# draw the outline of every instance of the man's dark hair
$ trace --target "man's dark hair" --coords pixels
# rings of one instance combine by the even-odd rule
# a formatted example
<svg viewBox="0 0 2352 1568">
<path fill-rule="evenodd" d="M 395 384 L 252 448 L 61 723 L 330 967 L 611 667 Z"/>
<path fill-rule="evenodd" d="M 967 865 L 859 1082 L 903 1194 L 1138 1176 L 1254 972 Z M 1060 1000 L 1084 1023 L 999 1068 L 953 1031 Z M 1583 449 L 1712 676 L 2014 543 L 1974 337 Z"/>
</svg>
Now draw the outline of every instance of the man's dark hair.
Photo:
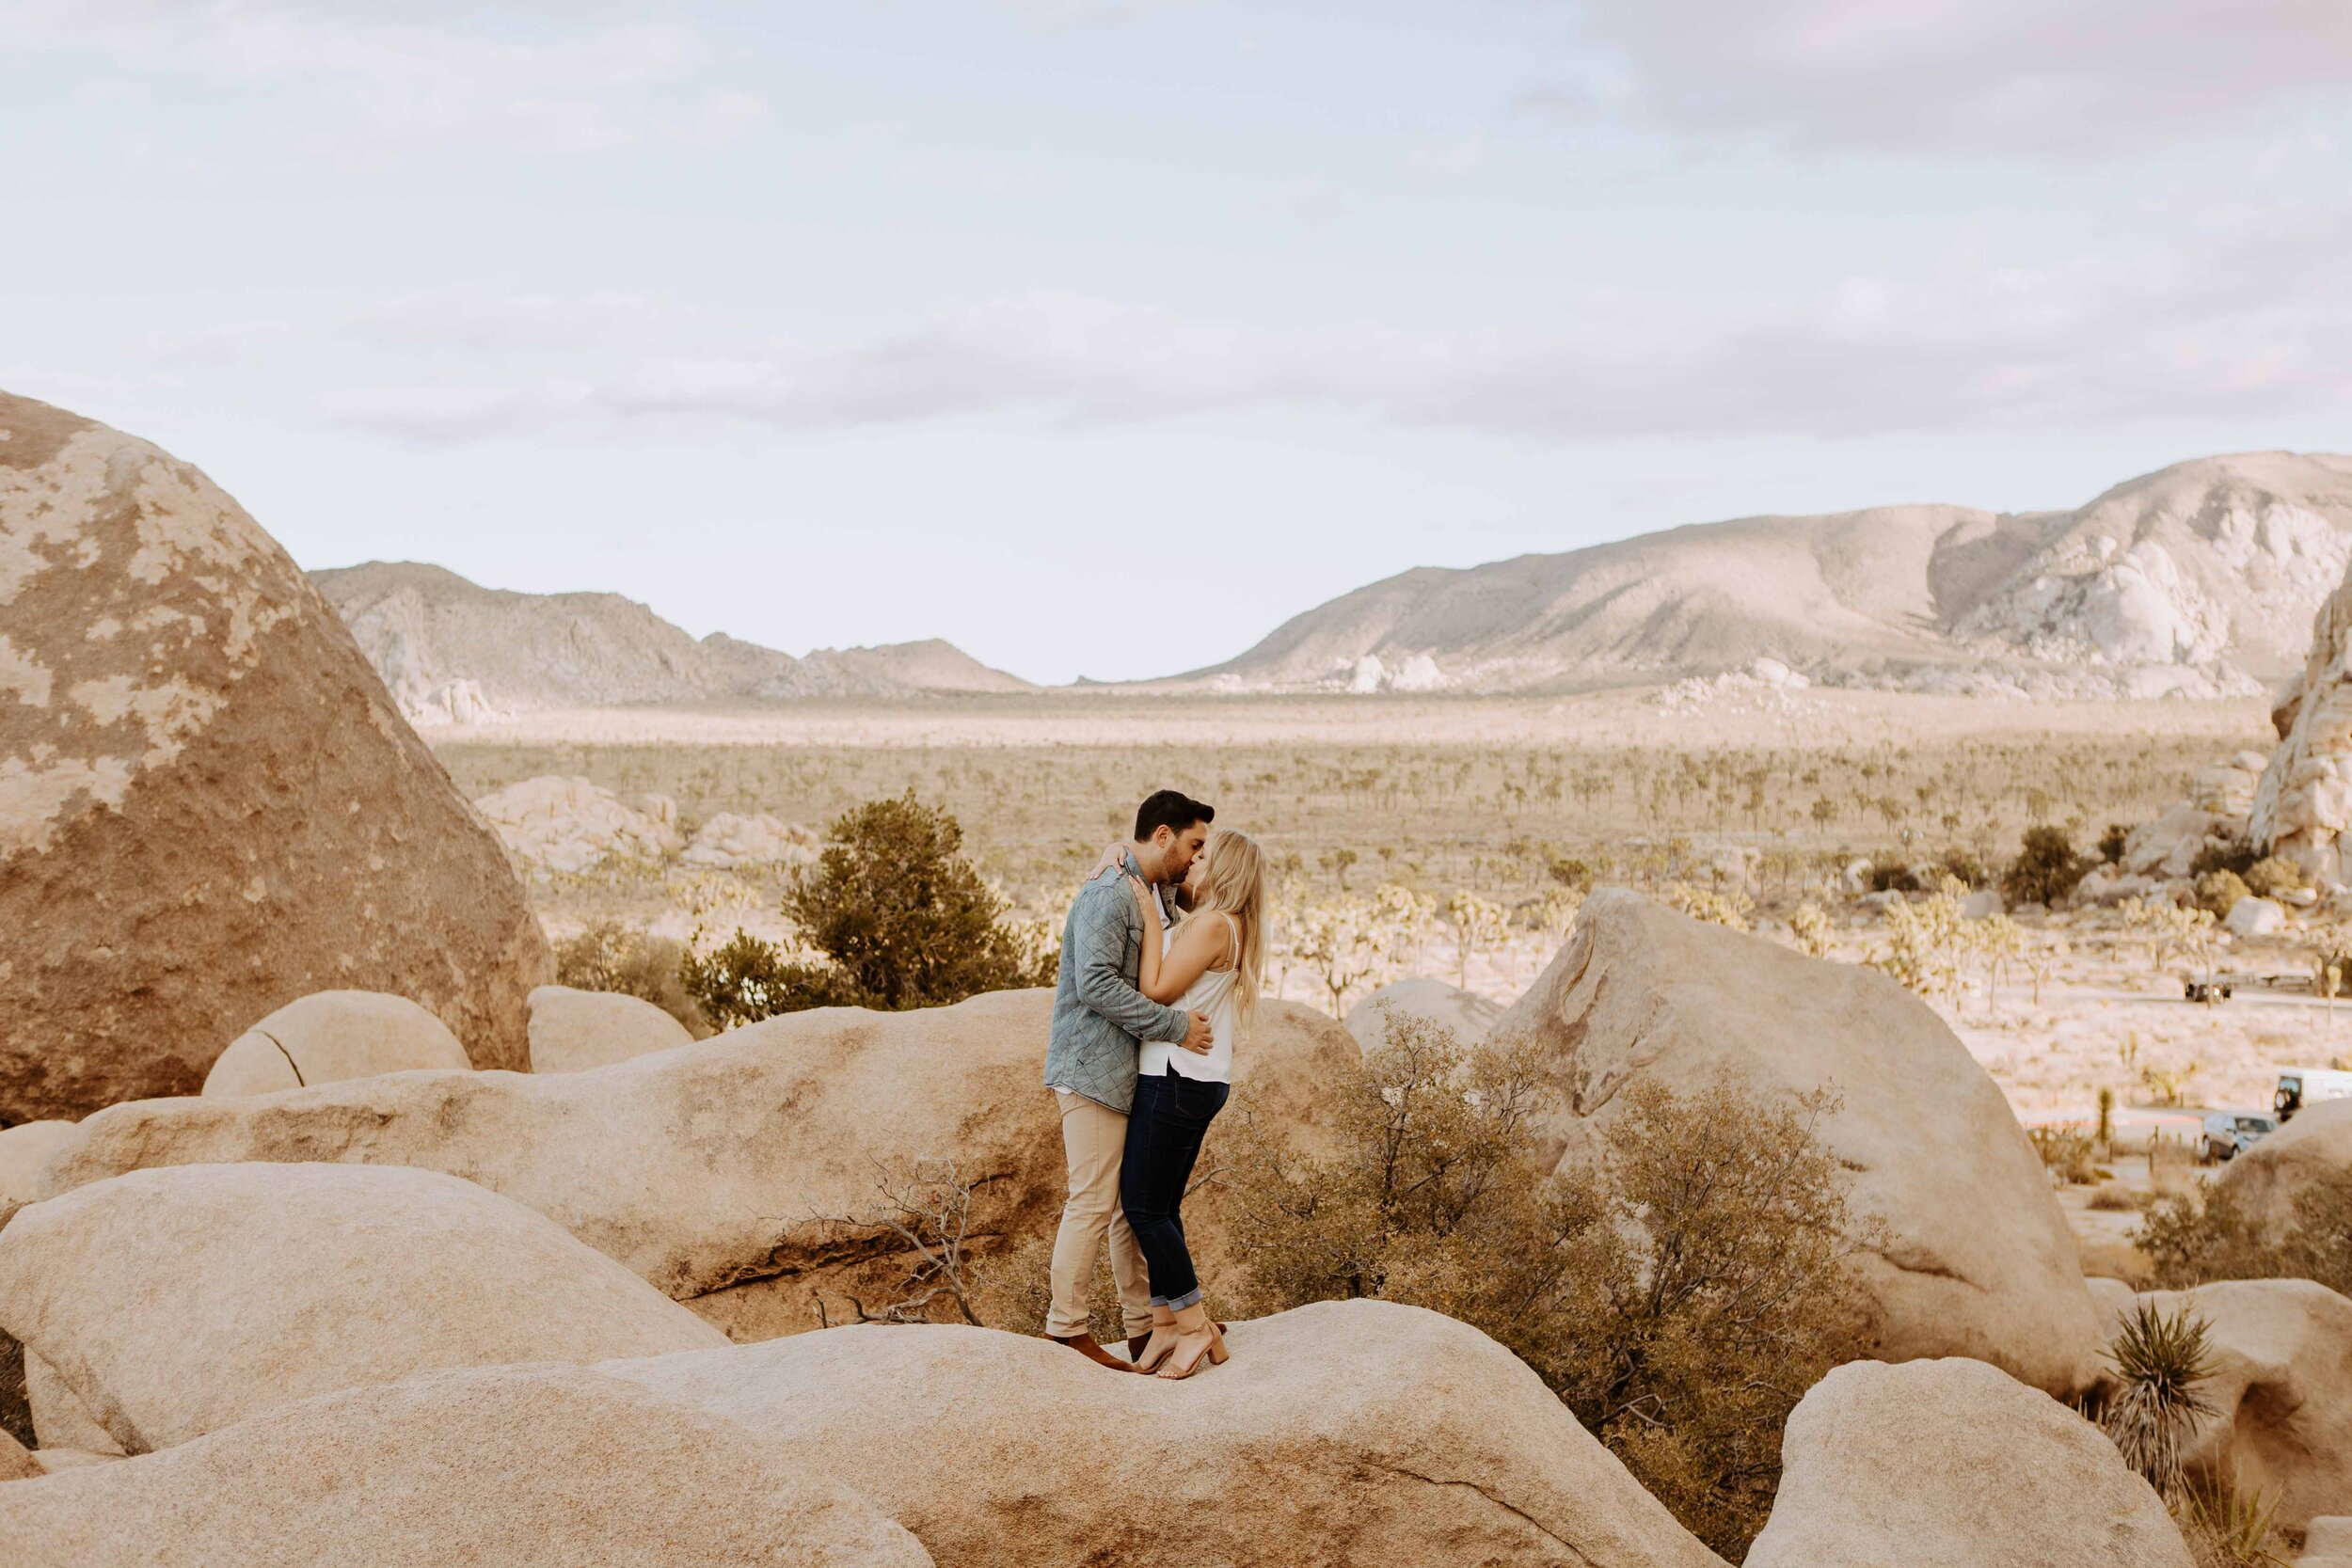
<svg viewBox="0 0 2352 1568">
<path fill-rule="evenodd" d="M 1212 807 L 1174 790 L 1160 790 L 1148 797 L 1137 809 L 1134 839 L 1139 842 L 1151 837 L 1159 827 L 1166 826 L 1178 834 L 1194 823 L 1213 823 L 1215 812 Z"/>
</svg>

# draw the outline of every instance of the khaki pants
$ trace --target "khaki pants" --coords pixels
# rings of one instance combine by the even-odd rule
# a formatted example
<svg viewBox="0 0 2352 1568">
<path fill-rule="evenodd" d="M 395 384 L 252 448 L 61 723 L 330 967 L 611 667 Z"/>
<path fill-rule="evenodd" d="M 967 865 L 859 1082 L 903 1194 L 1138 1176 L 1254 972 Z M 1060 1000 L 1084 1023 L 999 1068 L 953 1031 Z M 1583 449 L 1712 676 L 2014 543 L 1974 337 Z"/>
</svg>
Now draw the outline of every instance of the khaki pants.
<svg viewBox="0 0 2352 1568">
<path fill-rule="evenodd" d="M 1088 1330 L 1096 1261 L 1107 1238 L 1127 1336 L 1148 1334 L 1152 1319 L 1145 1261 L 1120 1205 L 1120 1177 L 1128 1117 L 1072 1091 L 1056 1089 L 1066 1156 L 1068 1193 L 1056 1241 L 1051 1268 L 1052 1300 L 1045 1333 L 1064 1338 Z"/>
</svg>

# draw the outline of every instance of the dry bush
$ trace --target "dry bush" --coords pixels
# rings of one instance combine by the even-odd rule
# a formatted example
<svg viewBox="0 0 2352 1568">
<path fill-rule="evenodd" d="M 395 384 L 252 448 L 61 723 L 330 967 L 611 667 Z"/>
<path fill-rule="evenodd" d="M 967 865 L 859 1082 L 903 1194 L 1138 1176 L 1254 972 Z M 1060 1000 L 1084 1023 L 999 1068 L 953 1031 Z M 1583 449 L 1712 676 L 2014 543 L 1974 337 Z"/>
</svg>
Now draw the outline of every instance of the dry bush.
<svg viewBox="0 0 2352 1568">
<path fill-rule="evenodd" d="M 2090 1134 L 2060 1127 L 2035 1127 L 2028 1130 L 2028 1138 L 2055 1180 L 2066 1185 L 2094 1185 L 2106 1176 L 2097 1164 L 2098 1148 Z"/>
<path fill-rule="evenodd" d="M 1463 1050 L 1447 1028 L 1391 1014 L 1386 1041 L 1335 1088 L 1338 1154 L 1303 1160 L 1250 1127 L 1234 1167 L 1228 1233 L 1247 1312 L 1270 1312 L 1326 1298 L 1378 1297 L 1426 1307 L 1472 1323 L 1518 1354 L 1689 1529 L 1735 1559 L 1763 1523 L 1779 1478 L 1779 1433 L 1796 1401 L 1831 1366 L 1856 1354 L 1851 1224 L 1841 1166 L 1816 1133 L 1822 1096 L 1768 1104 L 1728 1074 L 1684 1095 L 1651 1081 L 1626 1089 L 1629 1112 L 1607 1134 L 1604 1169 L 1548 1174 L 1537 1156 L 1532 1120 L 1552 1102 L 1540 1060 L 1523 1044 Z"/>
<path fill-rule="evenodd" d="M 2146 1223 L 2132 1238 L 2150 1259 L 2158 1283 L 2165 1289 L 2184 1289 L 2213 1280 L 2292 1277 L 2309 1278 L 2341 1293 L 2352 1294 L 2352 1169 L 2338 1170 L 2296 1194 L 2286 1226 L 2276 1233 L 2247 1208 L 2228 1182 L 2213 1182 L 2165 1196 L 2151 1208 Z"/>
<path fill-rule="evenodd" d="M 2088 1200 L 2088 1207 L 2093 1211 L 2106 1212 L 2135 1212 L 2144 1207 L 2140 1198 L 2122 1183 L 2115 1181 L 2104 1181 L 2094 1190 Z"/>
<path fill-rule="evenodd" d="M 580 990 L 622 992 L 648 1002 L 675 1017 L 697 1037 L 707 1037 L 714 1027 L 681 976 L 681 961 L 686 954 L 685 944 L 607 920 L 592 923 L 576 936 L 555 945 L 556 983 Z"/>
<path fill-rule="evenodd" d="M 2194 900 L 2197 907 L 2213 914 L 2217 918 L 2225 917 L 2239 900 L 2250 895 L 2250 887 L 2237 872 L 2224 868 L 2218 868 L 2202 873 L 2196 880 L 2194 886 Z"/>
<path fill-rule="evenodd" d="M 2274 855 L 2256 862 L 2243 874 L 2243 880 L 2249 893 L 2257 896 L 2276 898 L 2283 894 L 2310 887 L 2311 879 L 2302 867 L 2293 862 Z"/>
</svg>

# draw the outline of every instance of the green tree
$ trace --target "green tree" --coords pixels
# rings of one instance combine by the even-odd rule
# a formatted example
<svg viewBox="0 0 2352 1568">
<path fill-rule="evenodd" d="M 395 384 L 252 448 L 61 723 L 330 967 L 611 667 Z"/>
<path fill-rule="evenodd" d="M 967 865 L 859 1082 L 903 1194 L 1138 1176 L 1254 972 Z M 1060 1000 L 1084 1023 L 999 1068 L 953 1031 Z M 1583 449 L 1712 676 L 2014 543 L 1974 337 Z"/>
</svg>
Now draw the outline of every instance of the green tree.
<svg viewBox="0 0 2352 1568">
<path fill-rule="evenodd" d="M 1007 906 L 961 852 L 961 829 L 951 813 L 921 803 L 911 789 L 901 796 L 866 801 L 835 819 L 817 863 L 797 877 L 783 899 L 784 911 L 831 964 L 797 961 L 742 930 L 707 958 L 689 953 L 680 975 L 713 1021 L 723 1026 L 815 1006 L 850 1005 L 895 1010 L 953 1004 L 980 992 L 1054 983 L 1058 953 L 1034 945 L 1003 919 Z"/>
<path fill-rule="evenodd" d="M 2070 894 L 2090 868 L 2090 863 L 2076 853 L 2070 833 L 2062 827 L 2040 823 L 2025 830 L 2020 852 L 2002 878 L 2002 894 L 2010 904 L 2032 903 L 2054 906 Z"/>
<path fill-rule="evenodd" d="M 952 814 L 920 803 L 911 787 L 903 796 L 866 801 L 834 821 L 816 866 L 796 880 L 784 900 L 785 911 L 877 1007 L 898 1009 L 950 1004 L 981 992 L 1053 982 L 1057 954 L 1032 958 L 1024 953 L 1018 934 L 1001 921 L 1007 906 L 961 852 L 961 829 Z"/>
</svg>

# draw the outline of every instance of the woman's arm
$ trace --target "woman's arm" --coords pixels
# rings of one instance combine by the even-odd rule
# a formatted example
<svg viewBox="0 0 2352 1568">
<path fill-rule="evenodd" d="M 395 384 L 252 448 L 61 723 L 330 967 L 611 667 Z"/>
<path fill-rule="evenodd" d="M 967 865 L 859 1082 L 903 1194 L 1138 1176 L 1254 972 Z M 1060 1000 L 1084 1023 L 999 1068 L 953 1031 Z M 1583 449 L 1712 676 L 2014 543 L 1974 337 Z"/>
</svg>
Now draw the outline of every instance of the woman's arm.
<svg viewBox="0 0 2352 1568">
<path fill-rule="evenodd" d="M 1138 967 L 1137 990 L 1151 998 L 1163 962 L 1164 927 L 1158 903 L 1148 885 L 1140 879 L 1130 878 L 1130 884 L 1140 909 L 1143 929 Z"/>
<path fill-rule="evenodd" d="M 1164 958 L 1142 972 L 1137 988 L 1148 997 L 1167 1003 L 1183 996 L 1191 985 L 1224 958 L 1230 947 L 1225 920 L 1219 917 L 1201 914 L 1181 924 Z M 1159 942 L 1157 920 L 1147 916 L 1147 954 Z"/>
</svg>

